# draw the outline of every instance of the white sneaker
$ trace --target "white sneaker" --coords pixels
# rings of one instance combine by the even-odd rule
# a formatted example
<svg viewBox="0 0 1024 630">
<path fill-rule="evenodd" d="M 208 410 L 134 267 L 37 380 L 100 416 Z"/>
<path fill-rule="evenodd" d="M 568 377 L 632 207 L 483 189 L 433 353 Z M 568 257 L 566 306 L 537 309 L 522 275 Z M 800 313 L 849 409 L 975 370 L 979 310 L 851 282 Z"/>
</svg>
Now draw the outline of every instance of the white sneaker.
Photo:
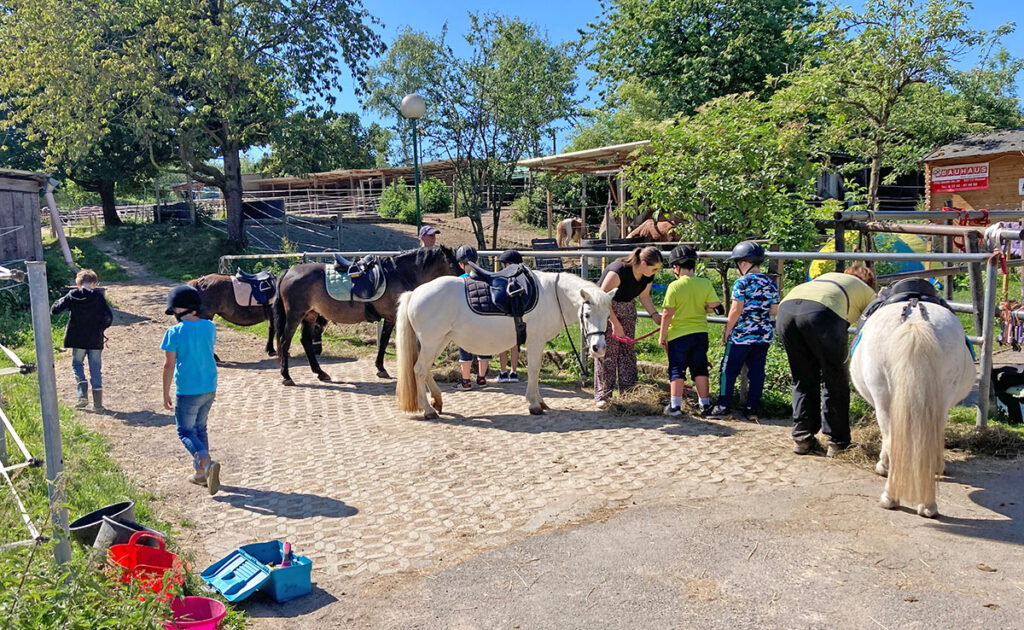
<svg viewBox="0 0 1024 630">
<path fill-rule="evenodd" d="M 663 414 L 667 416 L 677 417 L 682 415 L 681 407 L 673 407 L 670 405 L 666 405 L 663 410 Z"/>
</svg>

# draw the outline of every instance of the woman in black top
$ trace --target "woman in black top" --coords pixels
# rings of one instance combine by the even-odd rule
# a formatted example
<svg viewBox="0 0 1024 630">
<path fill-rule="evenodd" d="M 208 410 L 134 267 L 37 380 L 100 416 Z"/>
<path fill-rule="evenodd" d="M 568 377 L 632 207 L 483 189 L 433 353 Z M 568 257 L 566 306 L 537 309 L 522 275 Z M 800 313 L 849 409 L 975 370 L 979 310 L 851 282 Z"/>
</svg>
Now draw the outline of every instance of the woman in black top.
<svg viewBox="0 0 1024 630">
<path fill-rule="evenodd" d="M 609 322 L 613 333 L 620 337 L 634 338 L 637 313 L 635 302 L 637 298 L 651 315 L 655 324 L 660 326 L 660 316 L 650 295 L 650 288 L 655 274 L 661 269 L 663 263 L 661 251 L 652 246 L 637 248 L 627 257 L 620 258 L 608 265 L 603 274 L 599 284 L 605 292 L 618 288 L 612 302 L 612 310 Z M 634 345 L 619 342 L 608 336 L 605 356 L 595 362 L 595 402 L 599 408 L 605 408 L 617 383 L 621 394 L 632 387 L 637 382 L 637 369 Z"/>
</svg>

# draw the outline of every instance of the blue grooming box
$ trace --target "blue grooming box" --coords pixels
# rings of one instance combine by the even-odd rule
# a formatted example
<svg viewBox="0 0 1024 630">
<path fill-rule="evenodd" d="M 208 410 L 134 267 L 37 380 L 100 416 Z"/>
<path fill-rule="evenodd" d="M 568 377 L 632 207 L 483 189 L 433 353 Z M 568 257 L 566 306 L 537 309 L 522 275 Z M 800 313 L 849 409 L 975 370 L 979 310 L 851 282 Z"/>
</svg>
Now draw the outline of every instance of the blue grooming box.
<svg viewBox="0 0 1024 630">
<path fill-rule="evenodd" d="M 201 578 L 231 602 L 244 600 L 257 590 L 262 590 L 279 603 L 298 598 L 311 592 L 311 562 L 307 557 L 299 555 L 292 551 L 290 567 L 280 567 L 283 554 L 283 544 L 280 540 L 241 546 L 229 555 L 206 568 L 201 574 Z"/>
</svg>

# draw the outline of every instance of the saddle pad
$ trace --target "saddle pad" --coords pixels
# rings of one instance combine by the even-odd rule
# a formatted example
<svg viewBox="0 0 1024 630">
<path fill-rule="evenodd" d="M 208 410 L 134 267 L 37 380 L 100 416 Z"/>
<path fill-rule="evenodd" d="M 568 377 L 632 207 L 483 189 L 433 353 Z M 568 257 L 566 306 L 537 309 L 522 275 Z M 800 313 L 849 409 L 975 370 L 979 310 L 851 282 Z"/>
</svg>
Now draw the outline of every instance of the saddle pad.
<svg viewBox="0 0 1024 630">
<path fill-rule="evenodd" d="M 259 282 L 255 288 L 249 281 L 239 279 L 237 276 L 232 276 L 232 286 L 234 295 L 236 302 L 239 306 L 247 307 L 264 306 L 268 305 L 276 292 L 273 278 Z"/>
<path fill-rule="evenodd" d="M 352 295 L 352 288 L 353 284 L 350 276 L 346 273 L 340 273 L 335 269 L 333 265 L 325 265 L 326 289 L 329 296 L 334 300 L 346 302 L 370 302 L 375 301 L 381 298 L 386 290 L 386 283 L 382 283 L 373 296 L 368 298 L 362 298 Z"/>
</svg>

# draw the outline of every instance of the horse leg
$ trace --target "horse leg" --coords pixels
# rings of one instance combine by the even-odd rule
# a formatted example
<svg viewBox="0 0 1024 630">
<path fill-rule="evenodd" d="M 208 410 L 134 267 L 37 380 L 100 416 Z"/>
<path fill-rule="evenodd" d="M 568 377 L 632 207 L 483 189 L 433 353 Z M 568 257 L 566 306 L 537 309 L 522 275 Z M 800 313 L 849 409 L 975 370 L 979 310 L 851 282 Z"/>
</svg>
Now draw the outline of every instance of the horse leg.
<svg viewBox="0 0 1024 630">
<path fill-rule="evenodd" d="M 378 371 L 376 375 L 380 378 L 390 378 L 389 374 L 386 370 L 383 363 L 385 352 L 395 326 L 395 322 L 384 319 L 378 335 L 377 344 L 378 349 L 375 364 Z"/>
<path fill-rule="evenodd" d="M 266 351 L 268 356 L 272 357 L 276 355 L 274 344 L 275 331 L 274 318 L 269 306 L 264 308 L 268 315 L 267 319 L 268 321 L 268 334 L 266 346 Z"/>
<path fill-rule="evenodd" d="M 279 331 L 278 342 L 278 360 L 284 385 L 289 386 L 296 385 L 290 376 L 288 365 L 290 345 L 295 332 L 302 320 L 292 313 L 288 313 L 285 322 L 283 330 Z"/>
<path fill-rule="evenodd" d="M 544 413 L 544 410 L 548 408 L 541 398 L 539 391 L 539 378 L 544 345 L 543 341 L 537 342 L 535 337 L 528 340 L 527 347 L 527 362 L 528 382 L 526 392 L 526 397 L 529 403 L 529 412 L 533 415 L 539 415 Z"/>
<path fill-rule="evenodd" d="M 421 407 L 424 411 L 424 419 L 434 419 L 438 418 L 442 405 L 441 392 L 433 378 L 431 370 L 442 346 L 435 341 L 421 342 L 420 351 L 414 369 L 416 375 L 417 393 Z M 428 401 L 426 393 L 429 387 L 432 401 Z M 449 337 L 445 336 L 443 342 L 446 346 Z"/>
<path fill-rule="evenodd" d="M 301 334 L 300 336 L 301 344 L 305 352 L 311 369 L 317 376 L 320 381 L 327 382 L 331 382 L 331 377 L 322 370 L 316 357 L 316 353 L 313 344 L 313 324 L 307 317 L 301 321 Z"/>
<path fill-rule="evenodd" d="M 882 438 L 879 459 L 875 467 L 875 472 L 879 475 L 884 477 L 888 476 L 890 462 L 889 459 L 890 445 L 889 418 L 886 410 L 880 408 L 876 410 L 876 415 Z"/>
</svg>

